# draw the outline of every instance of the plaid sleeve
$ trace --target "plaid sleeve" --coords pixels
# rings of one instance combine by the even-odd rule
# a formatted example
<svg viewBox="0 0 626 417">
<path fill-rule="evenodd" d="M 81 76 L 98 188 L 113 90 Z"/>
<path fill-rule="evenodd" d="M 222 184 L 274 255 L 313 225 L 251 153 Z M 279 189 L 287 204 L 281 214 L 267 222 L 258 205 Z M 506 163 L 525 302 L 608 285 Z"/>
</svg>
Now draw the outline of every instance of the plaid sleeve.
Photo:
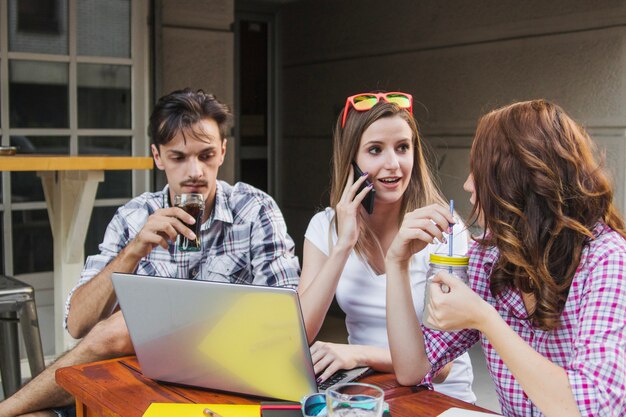
<svg viewBox="0 0 626 417">
<path fill-rule="evenodd" d="M 467 329 L 455 332 L 448 332 L 429 329 L 422 325 L 422 330 L 424 334 L 425 346 L 428 359 L 432 367 L 430 373 L 426 376 L 422 382 L 423 384 L 432 385 L 431 381 L 438 370 L 448 363 L 460 356 L 472 347 L 479 339 L 479 333 L 477 330 Z"/>
<path fill-rule="evenodd" d="M 565 367 L 573 393 L 582 416 L 603 416 L 624 415 L 626 407 L 626 255 L 623 251 L 616 251 L 603 258 L 592 269 L 586 283 L 578 316 L 578 327 L 571 360 Z"/>
<path fill-rule="evenodd" d="M 257 219 L 254 223 L 251 233 L 251 263 L 254 276 L 254 284 L 260 285 L 289 287 L 296 288 L 299 282 L 300 268 L 298 259 L 294 254 L 295 244 L 287 232 L 287 228 L 281 212 L 273 199 L 267 197 L 261 203 Z"/>
<path fill-rule="evenodd" d="M 65 305 L 64 318 L 64 326 L 67 330 L 67 320 L 73 294 L 80 287 L 88 282 L 108 265 L 119 253 L 126 245 L 128 241 L 129 230 L 125 216 L 121 215 L 119 209 L 107 227 L 103 241 L 99 246 L 100 254 L 89 256 L 81 273 L 80 279 L 68 295 Z"/>
</svg>

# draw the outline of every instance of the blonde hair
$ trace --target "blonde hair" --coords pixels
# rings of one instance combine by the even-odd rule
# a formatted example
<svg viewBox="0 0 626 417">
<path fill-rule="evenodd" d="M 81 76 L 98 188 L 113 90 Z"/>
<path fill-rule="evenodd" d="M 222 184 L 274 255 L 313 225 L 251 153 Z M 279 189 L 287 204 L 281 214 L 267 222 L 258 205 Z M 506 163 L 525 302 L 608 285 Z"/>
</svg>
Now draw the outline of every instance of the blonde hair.
<svg viewBox="0 0 626 417">
<path fill-rule="evenodd" d="M 360 144 L 361 138 L 366 129 L 379 119 L 397 116 L 406 121 L 412 132 L 412 140 L 414 161 L 409 184 L 402 197 L 401 215 L 398 219 L 398 225 L 402 223 L 403 215 L 420 207 L 434 203 L 445 204 L 445 200 L 432 178 L 430 170 L 426 160 L 424 147 L 418 132 L 417 125 L 412 115 L 405 109 L 401 109 L 395 104 L 381 101 L 370 110 L 362 112 L 350 108 L 344 128 L 341 127 L 343 111 L 339 114 L 333 136 L 333 151 L 330 205 L 334 210 L 340 200 L 352 168 L 351 163 L 355 158 Z M 381 244 L 369 225 L 363 213 L 359 210 L 361 228 L 355 248 L 356 253 L 364 260 L 373 259 L 373 255 L 377 252 L 383 254 Z M 330 223 L 337 229 L 336 215 Z M 373 267 L 376 273 L 382 273 Z"/>
</svg>

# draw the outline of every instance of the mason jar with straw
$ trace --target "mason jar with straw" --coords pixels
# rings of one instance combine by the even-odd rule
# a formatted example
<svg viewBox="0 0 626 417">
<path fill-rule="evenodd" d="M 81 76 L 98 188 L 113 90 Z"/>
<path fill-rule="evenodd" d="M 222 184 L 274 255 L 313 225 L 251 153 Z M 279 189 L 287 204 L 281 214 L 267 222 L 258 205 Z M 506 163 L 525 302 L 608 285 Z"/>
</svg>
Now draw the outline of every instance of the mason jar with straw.
<svg viewBox="0 0 626 417">
<path fill-rule="evenodd" d="M 469 284 L 467 272 L 469 260 L 468 256 L 450 256 L 434 254 L 430 255 L 429 269 L 427 273 L 427 279 L 425 291 L 424 306 L 423 317 L 422 315 L 423 324 L 427 327 L 432 328 L 428 321 L 429 315 L 429 310 L 430 288 L 432 284 L 433 277 L 438 273 L 444 271 L 453 275 L 461 280 L 466 284 Z M 441 284 L 443 292 L 449 292 L 449 288 L 445 284 Z"/>
<path fill-rule="evenodd" d="M 448 234 L 449 234 L 448 243 L 448 255 L 436 254 L 430 254 L 429 265 L 429 269 L 426 274 L 427 278 L 424 300 L 424 309 L 422 317 L 423 324 L 427 327 L 432 328 L 428 321 L 429 315 L 429 311 L 430 289 L 433 277 L 438 273 L 444 271 L 449 273 L 462 280 L 465 284 L 469 284 L 467 273 L 469 258 L 463 255 L 454 255 L 453 250 L 453 244 L 452 225 L 449 225 Z M 454 200 L 450 200 L 450 212 L 454 216 Z M 445 284 L 441 284 L 442 292 L 449 292 L 449 288 Z"/>
</svg>

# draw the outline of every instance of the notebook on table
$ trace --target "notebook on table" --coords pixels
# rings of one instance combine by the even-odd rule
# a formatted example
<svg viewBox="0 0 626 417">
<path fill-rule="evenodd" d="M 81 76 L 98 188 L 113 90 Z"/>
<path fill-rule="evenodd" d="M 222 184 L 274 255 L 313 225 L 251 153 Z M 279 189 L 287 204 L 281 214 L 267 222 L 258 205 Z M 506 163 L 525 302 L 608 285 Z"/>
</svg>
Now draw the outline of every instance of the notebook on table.
<svg viewBox="0 0 626 417">
<path fill-rule="evenodd" d="M 288 288 L 246 285 L 217 282 L 186 280 L 129 274 L 113 273 L 112 278 L 118 300 L 128 328 L 142 372 L 146 376 L 156 380 L 271 398 L 298 401 L 305 395 L 318 391 L 297 292 Z M 363 376 L 368 367 L 343 372 L 342 383 Z"/>
</svg>

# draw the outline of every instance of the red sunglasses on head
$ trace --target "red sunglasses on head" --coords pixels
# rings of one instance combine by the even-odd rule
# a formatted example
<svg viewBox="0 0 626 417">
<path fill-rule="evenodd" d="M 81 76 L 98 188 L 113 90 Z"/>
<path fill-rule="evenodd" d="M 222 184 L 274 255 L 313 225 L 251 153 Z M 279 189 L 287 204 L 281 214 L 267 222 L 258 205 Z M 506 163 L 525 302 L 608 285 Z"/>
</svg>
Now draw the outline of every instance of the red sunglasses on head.
<svg viewBox="0 0 626 417">
<path fill-rule="evenodd" d="M 381 99 L 387 102 L 396 104 L 399 108 L 406 109 L 412 114 L 412 106 L 413 102 L 411 94 L 400 92 L 390 92 L 386 93 L 362 93 L 347 97 L 342 120 L 342 128 L 344 127 L 348 111 L 351 105 L 356 111 L 366 111 L 372 109 Z"/>
</svg>

